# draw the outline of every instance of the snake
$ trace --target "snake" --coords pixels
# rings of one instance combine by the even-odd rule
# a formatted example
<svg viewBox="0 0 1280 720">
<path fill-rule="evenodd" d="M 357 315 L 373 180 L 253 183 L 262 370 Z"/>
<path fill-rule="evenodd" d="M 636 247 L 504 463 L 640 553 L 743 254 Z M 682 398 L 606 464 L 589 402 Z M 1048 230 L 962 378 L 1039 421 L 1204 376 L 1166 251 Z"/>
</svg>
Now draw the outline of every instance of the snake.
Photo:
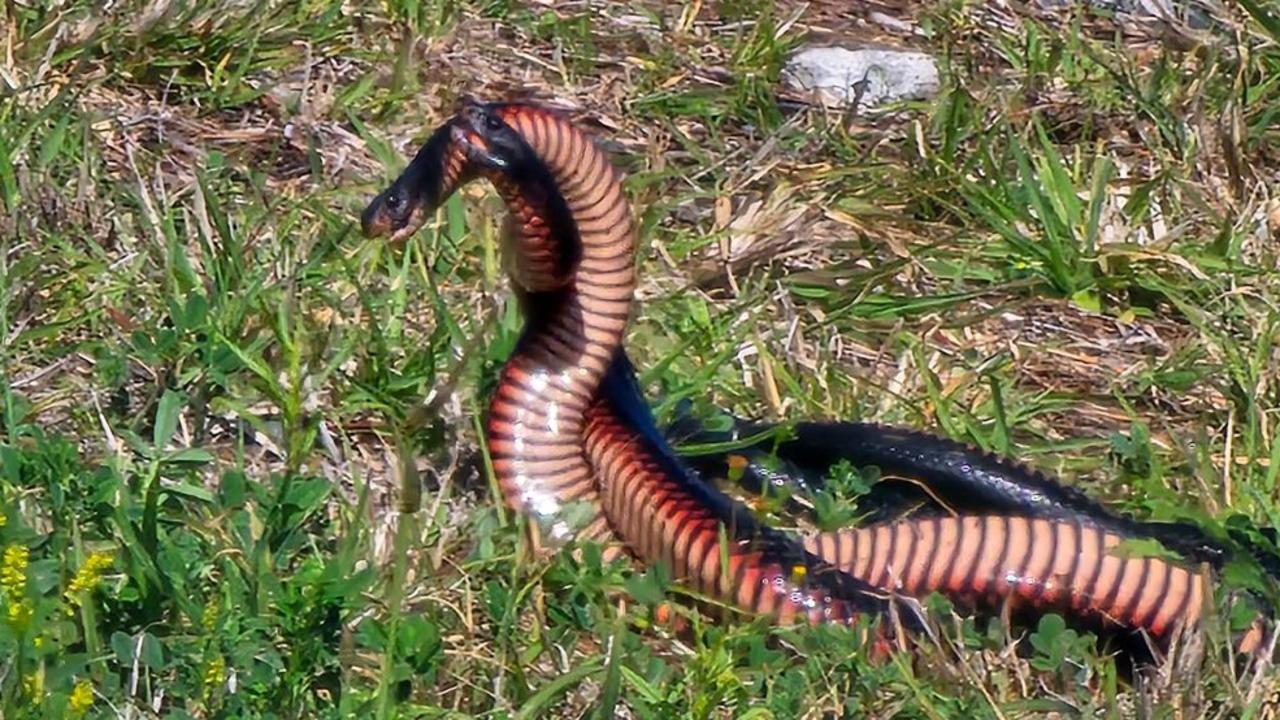
<svg viewBox="0 0 1280 720">
<path fill-rule="evenodd" d="M 636 425 L 634 404 L 600 389 L 626 387 L 633 371 L 621 348 L 635 288 L 635 230 L 618 171 L 590 137 L 559 116 L 532 105 L 470 103 L 431 136 L 399 179 L 370 203 L 361 219 L 364 234 L 402 240 L 465 181 L 486 176 L 511 209 L 516 231 L 505 249 L 516 255 L 511 279 L 526 317 L 525 329 L 499 375 L 484 427 L 498 487 L 508 507 L 533 517 L 555 542 L 600 536 L 606 527 L 621 537 L 631 552 L 647 563 L 670 561 L 693 588 L 734 608 L 788 622 L 800 616 L 812 622 L 854 623 L 861 617 L 886 611 L 891 599 L 833 567 L 778 530 L 759 524 L 746 509 L 681 467 L 653 427 Z M 571 528 L 564 517 L 570 503 L 587 507 L 591 520 L 585 527 Z"/>
<path fill-rule="evenodd" d="M 956 600 L 988 607 L 1018 605 L 1037 612 L 1062 611 L 1078 620 L 1147 637 L 1165 649 L 1180 632 L 1197 627 L 1211 591 L 1204 573 L 1175 560 L 1119 552 L 1136 529 L 1040 475 L 1030 483 L 1019 465 L 973 456 L 940 475 L 972 484 L 975 465 L 991 470 L 983 482 L 1000 511 L 979 507 L 948 517 L 907 517 L 798 538 L 761 523 L 743 505 L 716 488 L 677 455 L 653 419 L 622 343 L 634 300 L 636 233 L 619 171 L 589 135 L 557 111 L 529 103 L 468 101 L 433 133 L 401 175 L 369 203 L 360 219 L 365 237 L 408 238 L 458 187 L 479 177 L 490 181 L 509 209 L 504 231 L 504 261 L 525 318 L 525 326 L 492 394 L 484 428 L 496 479 L 506 505 L 534 519 L 555 541 L 619 539 L 628 553 L 645 564 L 665 564 L 677 579 L 725 605 L 780 621 L 853 623 L 862 616 L 895 612 L 913 630 L 924 626 L 914 599 L 936 590 Z M 925 476 L 936 458 L 929 453 L 902 456 L 903 436 L 870 432 L 864 442 L 897 452 Z M 586 520 L 571 528 L 566 508 L 578 504 Z"/>
</svg>

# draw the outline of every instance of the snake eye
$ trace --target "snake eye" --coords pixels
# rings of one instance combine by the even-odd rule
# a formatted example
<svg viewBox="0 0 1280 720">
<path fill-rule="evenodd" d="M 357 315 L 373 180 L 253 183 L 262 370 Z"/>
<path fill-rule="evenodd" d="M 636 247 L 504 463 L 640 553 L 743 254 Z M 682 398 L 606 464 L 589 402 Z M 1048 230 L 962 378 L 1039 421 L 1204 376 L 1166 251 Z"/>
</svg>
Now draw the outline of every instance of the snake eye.
<svg viewBox="0 0 1280 720">
<path fill-rule="evenodd" d="M 403 199 L 399 193 L 391 193 L 384 200 L 387 209 L 394 212 L 399 210 L 403 203 Z"/>
<path fill-rule="evenodd" d="M 497 117 L 489 113 L 485 118 L 486 127 L 491 130 L 498 130 L 502 128 L 502 123 Z"/>
</svg>

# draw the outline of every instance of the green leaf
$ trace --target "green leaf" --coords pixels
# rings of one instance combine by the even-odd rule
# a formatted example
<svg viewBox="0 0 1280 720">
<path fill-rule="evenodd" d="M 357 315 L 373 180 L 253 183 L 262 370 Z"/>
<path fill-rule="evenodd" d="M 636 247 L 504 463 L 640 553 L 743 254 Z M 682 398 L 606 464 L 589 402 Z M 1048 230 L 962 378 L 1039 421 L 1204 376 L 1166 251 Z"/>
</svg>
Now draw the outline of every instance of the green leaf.
<svg viewBox="0 0 1280 720">
<path fill-rule="evenodd" d="M 198 448 L 184 448 L 165 455 L 163 459 L 167 462 L 175 464 L 185 464 L 196 465 L 205 464 L 213 462 L 215 458 L 211 453 L 206 450 Z"/>
<path fill-rule="evenodd" d="M 140 656 L 144 663 L 150 668 L 154 670 L 162 669 L 164 665 L 164 657 L 162 645 L 156 637 L 150 633 L 144 633 L 142 636 L 141 651 Z"/>
<path fill-rule="evenodd" d="M 1122 558 L 1142 558 L 1147 557 L 1167 560 L 1177 562 L 1181 558 L 1178 554 L 1164 548 L 1157 540 L 1149 538 L 1126 538 L 1116 545 L 1110 552 L 1116 556 Z"/>
<path fill-rule="evenodd" d="M 230 470 L 222 474 L 218 487 L 222 505 L 229 507 L 237 507 L 243 504 L 246 492 L 247 479 L 242 471 L 236 470 Z"/>
<path fill-rule="evenodd" d="M 626 628 L 621 618 L 615 618 L 614 627 L 608 643 L 609 650 L 605 677 L 602 684 L 599 701 L 593 714 L 593 718 L 600 720 L 616 717 L 616 707 L 619 697 L 621 681 L 622 658 L 624 654 L 622 650 L 623 640 L 626 633 Z"/>
<path fill-rule="evenodd" d="M 623 665 L 620 670 L 622 676 L 629 686 L 635 691 L 647 702 L 651 704 L 659 704 L 663 702 L 664 698 L 659 691 L 650 682 L 630 668 Z"/>
<path fill-rule="evenodd" d="M 21 455 L 17 449 L 8 445 L 0 445 L 0 472 L 2 472 L 4 480 L 10 484 L 17 485 L 20 480 Z"/>
<path fill-rule="evenodd" d="M 124 632 L 117 631 L 112 633 L 110 640 L 110 644 L 113 651 L 120 666 L 127 668 L 133 664 L 134 649 L 135 643 L 133 638 Z"/>
<path fill-rule="evenodd" d="M 180 412 L 187 399 L 183 393 L 166 388 L 158 404 L 153 432 L 153 444 L 156 449 L 160 449 L 166 446 L 176 431 Z"/>
<path fill-rule="evenodd" d="M 597 657 L 587 661 L 549 682 L 528 698 L 513 716 L 514 720 L 523 720 L 527 718 L 542 717 L 544 712 L 562 695 L 588 677 L 600 671 L 602 667 L 601 659 Z"/>
<path fill-rule="evenodd" d="M 52 160 L 61 152 L 67 129 L 72 116 L 71 112 L 62 112 L 54 127 L 43 140 L 36 165 L 37 169 L 42 172 L 48 168 Z"/>
<path fill-rule="evenodd" d="M 11 214 L 16 208 L 19 201 L 19 196 L 16 178 L 16 174 L 11 158 L 7 140 L 0 140 L 0 198 L 3 202 L 4 209 Z"/>
<path fill-rule="evenodd" d="M 210 503 L 214 500 L 214 495 L 205 488 L 187 483 L 174 483 L 166 485 L 162 488 L 163 492 L 169 494 Z"/>
<path fill-rule="evenodd" d="M 316 479 L 296 480 L 289 488 L 284 500 L 285 504 L 307 511 L 317 508 L 327 497 L 332 489 L 332 484 L 326 479 Z"/>
<path fill-rule="evenodd" d="M 198 329 L 204 324 L 207 317 L 209 305 L 208 301 L 202 293 L 193 292 L 188 295 L 183 314 L 182 328 L 189 331 Z"/>
<path fill-rule="evenodd" d="M 660 566 L 655 566 L 640 574 L 627 578 L 625 584 L 628 593 L 639 603 L 651 605 L 655 605 L 661 602 L 665 596 L 663 578 Z"/>
<path fill-rule="evenodd" d="M 1057 614 L 1049 614 L 1041 617 L 1036 631 L 1030 635 L 1030 642 L 1035 649 L 1049 655 L 1066 628 L 1065 620 Z"/>
<path fill-rule="evenodd" d="M 1101 299 L 1096 290 L 1090 289 L 1082 289 L 1072 294 L 1071 299 L 1074 304 L 1083 309 L 1090 312 L 1098 313 L 1102 312 Z"/>
</svg>

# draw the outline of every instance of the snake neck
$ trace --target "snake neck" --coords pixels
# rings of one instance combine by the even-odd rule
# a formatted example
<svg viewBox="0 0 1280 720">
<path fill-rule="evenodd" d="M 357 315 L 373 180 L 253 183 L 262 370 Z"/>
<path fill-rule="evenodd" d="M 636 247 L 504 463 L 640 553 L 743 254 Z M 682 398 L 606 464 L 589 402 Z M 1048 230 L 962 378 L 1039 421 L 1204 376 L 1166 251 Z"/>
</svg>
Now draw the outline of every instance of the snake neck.
<svg viewBox="0 0 1280 720">
<path fill-rule="evenodd" d="M 550 528 L 555 540 L 573 534 L 564 517 L 565 489 L 593 487 L 581 446 L 585 413 L 624 337 L 635 287 L 635 233 L 630 211 L 612 163 L 584 132 L 545 110 L 515 105 L 496 109 L 504 121 L 518 131 L 538 157 L 576 221 L 576 241 L 570 249 L 552 232 L 547 243 L 537 242 L 537 233 L 522 233 L 526 241 L 507 245 L 521 255 L 513 259 L 517 266 L 546 269 L 524 278 L 512 277 L 520 287 L 527 325 L 518 346 L 504 367 L 490 406 L 488 434 L 496 475 L 509 507 L 530 514 Z M 520 196 L 516 189 L 497 187 L 514 211 Z M 571 269 L 561 262 L 570 251 L 577 257 Z"/>
</svg>

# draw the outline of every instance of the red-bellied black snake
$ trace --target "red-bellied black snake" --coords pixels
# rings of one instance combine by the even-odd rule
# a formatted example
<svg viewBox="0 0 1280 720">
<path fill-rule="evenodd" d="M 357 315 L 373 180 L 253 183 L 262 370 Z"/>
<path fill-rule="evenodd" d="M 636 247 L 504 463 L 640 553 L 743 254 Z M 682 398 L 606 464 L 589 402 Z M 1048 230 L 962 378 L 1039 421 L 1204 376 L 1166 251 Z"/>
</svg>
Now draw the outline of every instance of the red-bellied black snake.
<svg viewBox="0 0 1280 720">
<path fill-rule="evenodd" d="M 1115 551 L 1124 536 L 1081 513 L 1052 518 L 987 514 L 904 519 L 796 540 L 768 527 L 682 465 L 653 426 L 622 348 L 635 286 L 635 232 L 618 171 L 587 134 L 553 111 L 521 103 L 467 104 L 431 138 L 396 182 L 372 201 L 361 219 L 366 236 L 407 237 L 462 183 L 479 176 L 491 180 L 511 210 L 507 236 L 508 269 L 526 315 L 526 328 L 493 393 L 485 428 L 495 473 L 506 504 L 537 519 L 556 538 L 606 540 L 615 534 L 641 562 L 666 564 L 680 581 L 744 610 L 789 620 L 848 622 L 867 612 L 882 612 L 897 595 L 918 597 L 933 590 L 987 606 L 1014 601 L 1038 610 L 1058 610 L 1112 627 L 1147 633 L 1164 647 L 1179 629 L 1197 625 L 1209 591 L 1204 576 L 1172 561 L 1151 557 L 1127 557 Z M 564 508 L 571 501 L 586 505 L 588 521 L 581 529 L 566 525 Z"/>
</svg>

